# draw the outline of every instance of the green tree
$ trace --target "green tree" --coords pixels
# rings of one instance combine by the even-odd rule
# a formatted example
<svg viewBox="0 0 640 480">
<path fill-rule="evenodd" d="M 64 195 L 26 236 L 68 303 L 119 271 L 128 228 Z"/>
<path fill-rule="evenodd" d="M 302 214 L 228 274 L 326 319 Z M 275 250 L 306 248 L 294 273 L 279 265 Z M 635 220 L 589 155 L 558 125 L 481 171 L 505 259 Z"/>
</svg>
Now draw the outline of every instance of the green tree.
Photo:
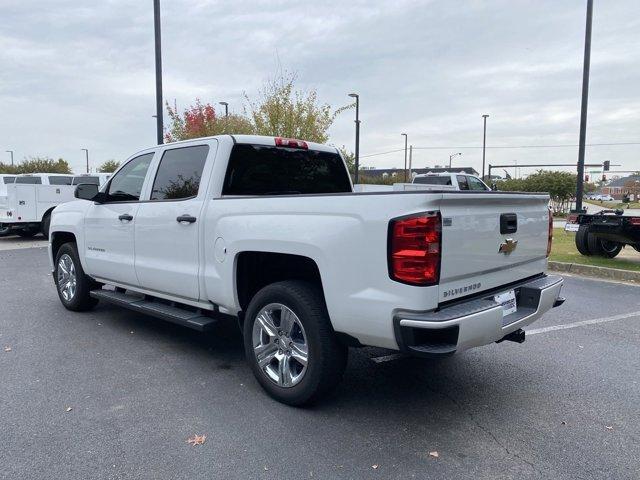
<svg viewBox="0 0 640 480">
<path fill-rule="evenodd" d="M 348 168 L 348 171 L 353 175 L 355 172 L 355 155 L 352 151 L 347 150 L 345 146 L 342 146 L 339 150 L 343 157 Z"/>
<path fill-rule="evenodd" d="M 119 162 L 112 159 L 106 161 L 98 168 L 98 172 L 103 173 L 111 173 L 115 171 L 120 166 L 120 162 Z"/>
<path fill-rule="evenodd" d="M 576 175 L 569 172 L 540 170 L 523 179 L 514 179 L 504 180 L 497 183 L 498 190 L 507 191 L 542 192 L 546 192 L 550 195 L 554 212 L 560 212 L 564 213 L 569 209 L 571 200 L 575 197 L 577 179 Z"/>
<path fill-rule="evenodd" d="M 255 133 L 259 135 L 278 136 L 303 139 L 320 143 L 326 143 L 329 137 L 328 131 L 338 115 L 347 109 L 352 108 L 353 104 L 341 107 L 335 110 L 328 104 L 319 104 L 316 90 L 305 92 L 295 89 L 295 75 L 290 74 L 281 76 L 273 80 L 268 81 L 263 88 L 262 97 L 259 101 L 252 102 L 245 93 L 245 97 L 250 109 L 250 117 Z"/>
<path fill-rule="evenodd" d="M 17 165 L 13 166 L 0 163 L 0 173 L 18 174 L 33 173 L 59 173 L 68 174 L 72 173 L 70 166 L 64 159 L 60 158 L 57 160 L 47 157 L 30 157 L 25 159 Z"/>
</svg>

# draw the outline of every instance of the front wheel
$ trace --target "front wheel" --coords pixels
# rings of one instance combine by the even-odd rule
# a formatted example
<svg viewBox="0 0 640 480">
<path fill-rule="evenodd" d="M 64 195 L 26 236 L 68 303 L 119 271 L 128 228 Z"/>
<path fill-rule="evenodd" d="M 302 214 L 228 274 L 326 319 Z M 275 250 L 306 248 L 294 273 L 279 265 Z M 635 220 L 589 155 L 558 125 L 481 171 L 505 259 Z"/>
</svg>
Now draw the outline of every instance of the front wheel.
<svg viewBox="0 0 640 480">
<path fill-rule="evenodd" d="M 284 281 L 269 285 L 258 292 L 251 301 L 246 313 L 243 332 L 246 357 L 259 383 L 276 400 L 291 405 L 301 405 L 313 402 L 334 388 L 340 381 L 346 365 L 347 347 L 339 343 L 333 330 L 320 289 L 306 282 L 298 281 Z"/>
<path fill-rule="evenodd" d="M 60 300 L 64 307 L 72 311 L 85 311 L 94 307 L 98 302 L 98 300 L 90 296 L 90 291 L 97 286 L 95 282 L 85 274 L 79 259 L 75 243 L 65 243 L 59 249 L 57 253 L 55 262 L 54 279 Z"/>
</svg>

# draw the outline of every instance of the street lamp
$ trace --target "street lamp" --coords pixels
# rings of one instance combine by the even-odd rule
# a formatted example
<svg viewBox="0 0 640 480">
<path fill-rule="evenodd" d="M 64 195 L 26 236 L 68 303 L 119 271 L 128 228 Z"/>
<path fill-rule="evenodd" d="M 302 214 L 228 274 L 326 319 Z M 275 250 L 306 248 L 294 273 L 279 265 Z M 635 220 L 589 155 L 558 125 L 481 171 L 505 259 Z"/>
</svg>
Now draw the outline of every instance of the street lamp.
<svg viewBox="0 0 640 480">
<path fill-rule="evenodd" d="M 452 166 L 452 158 L 456 156 L 460 156 L 463 154 L 460 152 L 452 154 L 449 157 L 449 168 L 453 167 Z"/>
<path fill-rule="evenodd" d="M 484 125 L 483 130 L 483 140 L 482 161 L 482 178 L 484 181 L 485 171 L 485 161 L 486 139 L 486 126 L 487 118 L 490 116 L 487 114 L 483 114 L 482 116 Z"/>
<path fill-rule="evenodd" d="M 404 181 L 406 184 L 407 180 L 407 152 L 408 138 L 406 133 L 403 133 L 400 135 L 405 137 L 404 154 Z"/>
<path fill-rule="evenodd" d="M 11 161 L 11 166 L 15 165 L 14 164 L 14 151 L 10 150 L 7 150 L 6 153 L 10 153 Z"/>
<path fill-rule="evenodd" d="M 228 102 L 227 102 L 221 101 L 223 102 L 219 102 L 219 104 L 225 107 L 225 118 L 228 117 Z"/>
<path fill-rule="evenodd" d="M 86 156 L 86 173 L 89 173 L 89 158 L 88 149 L 85 148 L 81 149 L 81 150 L 85 152 Z"/>
<path fill-rule="evenodd" d="M 355 166 L 354 183 L 357 184 L 359 177 L 359 146 L 360 140 L 359 135 L 360 131 L 359 108 L 359 95 L 355 93 L 351 93 L 347 95 L 355 99 L 356 110 L 355 115 Z"/>
</svg>

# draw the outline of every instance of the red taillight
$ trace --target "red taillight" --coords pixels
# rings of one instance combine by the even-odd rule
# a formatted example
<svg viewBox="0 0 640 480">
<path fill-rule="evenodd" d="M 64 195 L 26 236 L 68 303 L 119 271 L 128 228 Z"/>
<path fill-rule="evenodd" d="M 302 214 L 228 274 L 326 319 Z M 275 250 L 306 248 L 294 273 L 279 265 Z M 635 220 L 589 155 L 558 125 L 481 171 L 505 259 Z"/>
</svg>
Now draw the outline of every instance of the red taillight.
<svg viewBox="0 0 640 480">
<path fill-rule="evenodd" d="M 413 285 L 423 286 L 436 284 L 439 279 L 441 251 L 441 218 L 439 213 L 424 213 L 418 215 L 396 219 L 390 221 L 389 234 L 389 275 L 394 280 Z"/>
<path fill-rule="evenodd" d="M 634 217 L 630 218 L 630 224 L 636 226 L 640 225 L 640 217 Z"/>
<path fill-rule="evenodd" d="M 578 215 L 576 214 L 571 214 L 567 216 L 567 223 L 569 223 L 573 224 L 578 223 Z"/>
<path fill-rule="evenodd" d="M 275 145 L 281 147 L 295 148 L 304 149 L 308 149 L 308 145 L 305 141 L 294 139 L 279 137 L 275 137 Z"/>
<path fill-rule="evenodd" d="M 553 234 L 553 218 L 552 211 L 549 207 L 548 216 L 548 240 L 546 256 L 549 257 L 550 253 L 551 253 Z"/>
</svg>

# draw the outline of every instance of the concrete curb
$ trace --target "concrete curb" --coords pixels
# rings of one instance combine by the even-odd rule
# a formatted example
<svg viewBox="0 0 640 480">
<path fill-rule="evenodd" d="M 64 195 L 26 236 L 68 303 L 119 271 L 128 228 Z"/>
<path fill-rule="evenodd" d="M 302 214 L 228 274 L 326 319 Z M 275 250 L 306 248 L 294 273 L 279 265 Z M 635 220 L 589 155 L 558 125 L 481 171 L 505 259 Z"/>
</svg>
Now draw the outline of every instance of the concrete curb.
<svg viewBox="0 0 640 480">
<path fill-rule="evenodd" d="M 640 271 L 633 271 L 603 267 L 571 263 L 553 261 L 549 261 L 548 264 L 549 270 L 593 277 L 630 282 L 636 282 L 640 283 Z"/>
</svg>

